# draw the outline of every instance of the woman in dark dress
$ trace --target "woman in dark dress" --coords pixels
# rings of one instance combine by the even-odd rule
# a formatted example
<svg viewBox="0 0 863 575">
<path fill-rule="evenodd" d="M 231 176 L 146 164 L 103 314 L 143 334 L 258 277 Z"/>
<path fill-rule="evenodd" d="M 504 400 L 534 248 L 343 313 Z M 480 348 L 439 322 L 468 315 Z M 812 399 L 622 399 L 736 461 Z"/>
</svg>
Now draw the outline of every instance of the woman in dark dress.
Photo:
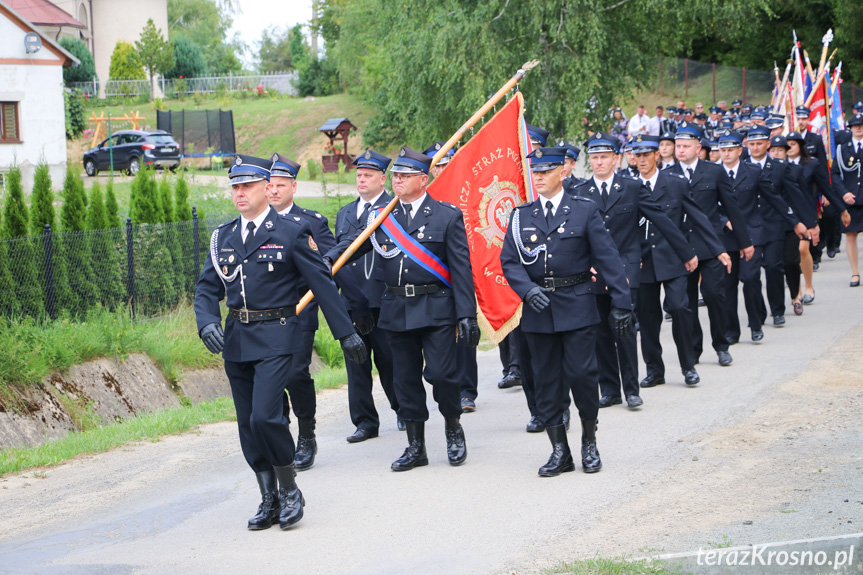
<svg viewBox="0 0 863 575">
<path fill-rule="evenodd" d="M 846 123 L 850 127 L 852 139 L 837 147 L 836 157 L 831 169 L 833 188 L 837 195 L 841 197 L 847 206 L 847 211 L 841 214 L 843 227 L 842 231 L 846 236 L 846 251 L 852 271 L 850 286 L 857 288 L 860 284 L 860 277 L 858 257 L 857 237 L 858 233 L 863 232 L 863 163 L 859 154 L 863 149 L 863 114 L 858 113 Z"/>
</svg>

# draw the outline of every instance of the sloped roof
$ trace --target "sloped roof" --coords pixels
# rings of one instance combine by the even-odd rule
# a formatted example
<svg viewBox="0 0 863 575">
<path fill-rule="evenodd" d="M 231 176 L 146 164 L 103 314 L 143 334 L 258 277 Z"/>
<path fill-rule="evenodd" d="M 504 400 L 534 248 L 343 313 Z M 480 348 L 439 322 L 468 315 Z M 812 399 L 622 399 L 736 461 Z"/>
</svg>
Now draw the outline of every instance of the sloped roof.
<svg viewBox="0 0 863 575">
<path fill-rule="evenodd" d="M 60 58 L 64 66 L 79 66 L 80 62 L 76 57 L 63 48 L 55 41 L 43 33 L 32 23 L 27 20 L 14 9 L 9 6 L 10 0 L 0 0 L 0 16 L 8 17 L 24 31 L 31 31 L 39 35 L 42 39 L 44 45 L 52 52 Z"/>
<path fill-rule="evenodd" d="M 79 28 L 86 28 L 86 26 L 74 18 L 69 14 L 48 0 L 5 0 L 6 4 L 24 18 L 34 25 L 47 26 L 59 26 Z"/>
<path fill-rule="evenodd" d="M 352 126 L 350 127 L 357 128 L 350 121 L 348 118 L 336 118 L 332 119 L 328 119 L 319 129 L 319 131 L 330 131 L 338 129 L 340 125 L 344 122 L 346 122 Z"/>
</svg>

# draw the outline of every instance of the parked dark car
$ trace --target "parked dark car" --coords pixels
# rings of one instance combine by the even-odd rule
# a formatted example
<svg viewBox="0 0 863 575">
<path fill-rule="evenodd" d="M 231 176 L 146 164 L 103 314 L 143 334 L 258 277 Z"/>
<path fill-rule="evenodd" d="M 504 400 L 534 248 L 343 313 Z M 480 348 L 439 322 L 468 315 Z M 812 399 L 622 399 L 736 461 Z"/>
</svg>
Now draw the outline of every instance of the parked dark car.
<svg viewBox="0 0 863 575">
<path fill-rule="evenodd" d="M 95 176 L 99 171 L 111 169 L 111 163 L 113 154 L 113 169 L 126 171 L 132 175 L 136 174 L 143 165 L 172 169 L 176 169 L 180 163 L 180 147 L 171 134 L 162 130 L 151 131 L 131 130 L 123 130 L 116 133 L 85 153 L 83 157 L 83 165 L 88 176 Z"/>
</svg>

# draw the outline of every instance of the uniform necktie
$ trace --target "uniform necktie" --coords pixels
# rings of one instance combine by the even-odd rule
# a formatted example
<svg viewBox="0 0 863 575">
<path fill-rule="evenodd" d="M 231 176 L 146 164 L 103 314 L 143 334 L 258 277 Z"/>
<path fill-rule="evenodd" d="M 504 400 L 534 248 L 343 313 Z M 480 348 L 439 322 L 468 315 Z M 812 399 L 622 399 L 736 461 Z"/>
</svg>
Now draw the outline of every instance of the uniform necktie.
<svg viewBox="0 0 863 575">
<path fill-rule="evenodd" d="M 735 177 L 735 175 L 733 170 L 729 170 L 728 172 L 729 178 L 733 181 Z"/>
<path fill-rule="evenodd" d="M 687 168 L 687 173 L 689 181 L 691 181 L 693 177 L 693 174 L 694 172 L 692 168 Z"/>
<path fill-rule="evenodd" d="M 254 237 L 254 231 L 256 227 L 255 223 L 253 221 L 249 221 L 246 226 L 247 232 L 246 237 L 244 243 L 244 247 L 247 253 Z"/>
<path fill-rule="evenodd" d="M 608 204 L 607 203 L 609 193 L 608 195 L 607 183 L 605 182 L 604 181 L 601 185 L 601 195 L 603 202 L 604 205 Z"/>
<path fill-rule="evenodd" d="M 553 204 L 550 200 L 546 202 L 546 210 L 547 208 L 546 217 L 546 222 L 550 227 L 553 216 Z"/>
<path fill-rule="evenodd" d="M 412 209 L 412 205 L 410 204 L 405 204 L 404 206 L 405 212 L 406 226 L 410 226 L 412 219 L 411 213 Z"/>
<path fill-rule="evenodd" d="M 358 221 L 359 223 L 363 224 L 367 221 L 368 215 L 370 211 L 371 205 L 370 203 L 365 203 L 365 205 L 359 216 Z"/>
<path fill-rule="evenodd" d="M 645 185 L 649 193 L 652 192 L 652 187 L 650 181 L 648 180 L 649 181 L 645 181 Z"/>
</svg>

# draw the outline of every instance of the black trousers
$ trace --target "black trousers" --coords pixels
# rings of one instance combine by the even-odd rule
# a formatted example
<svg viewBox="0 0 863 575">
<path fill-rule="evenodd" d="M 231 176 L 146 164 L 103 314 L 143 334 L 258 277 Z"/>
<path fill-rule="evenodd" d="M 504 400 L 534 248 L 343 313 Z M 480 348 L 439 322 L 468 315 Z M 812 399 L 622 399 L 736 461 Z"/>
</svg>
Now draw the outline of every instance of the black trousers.
<svg viewBox="0 0 863 575">
<path fill-rule="evenodd" d="M 426 393 L 423 381 L 423 375 L 433 385 L 433 396 L 438 405 L 440 413 L 447 418 L 458 417 L 462 414 L 460 400 L 460 386 L 456 346 L 456 329 L 454 325 L 431 327 L 402 332 L 390 331 L 389 336 L 393 351 L 393 370 L 394 388 L 399 407 L 397 416 L 406 421 L 428 421 L 429 414 L 426 404 Z M 425 371 L 423 367 L 424 356 L 426 361 Z"/>
<path fill-rule="evenodd" d="M 764 250 L 764 246 L 754 246 L 754 256 L 747 261 L 739 256 L 739 251 L 729 251 L 732 262 L 732 272 L 725 277 L 728 319 L 726 335 L 730 339 L 738 339 L 741 334 L 741 330 L 738 312 L 738 284 L 743 282 L 743 296 L 749 327 L 754 330 L 760 330 L 763 322 L 764 307 L 762 292 L 761 270 Z"/>
<path fill-rule="evenodd" d="M 786 281 L 791 299 L 796 299 L 799 293 L 802 270 L 800 266 L 801 262 L 799 247 L 800 239 L 794 231 L 790 231 L 786 233 L 783 249 L 782 259 Z"/>
<path fill-rule="evenodd" d="M 819 222 L 821 228 L 819 245 L 810 248 L 817 251 L 818 256 L 816 261 L 820 261 L 821 253 L 824 248 L 833 249 L 839 249 L 842 235 L 841 230 L 841 220 L 840 213 L 837 207 L 832 204 L 825 206 L 822 211 L 822 216 Z M 815 252 L 812 256 L 815 257 Z"/>
<path fill-rule="evenodd" d="M 521 378 L 521 372 L 518 349 L 518 334 L 513 331 L 504 338 L 498 345 L 502 368 L 503 375 L 512 374 Z M 516 330 L 520 329 L 516 326 Z"/>
<path fill-rule="evenodd" d="M 785 277 L 785 267 L 783 263 L 783 258 L 785 247 L 785 238 L 768 242 L 764 245 L 764 256 L 763 265 L 765 272 L 765 284 L 768 304 L 771 316 L 785 315 L 785 295 L 784 291 Z"/>
<path fill-rule="evenodd" d="M 460 393 L 461 397 L 466 397 L 475 400 L 478 394 L 478 378 L 477 349 L 469 344 L 468 338 L 464 338 L 457 341 L 456 348 L 457 353 L 458 373 L 460 380 Z"/>
<path fill-rule="evenodd" d="M 313 350 L 315 331 L 303 330 L 303 351 L 293 356 L 296 367 L 296 377 L 287 383 L 287 395 L 284 402 L 286 417 L 289 417 L 289 411 L 293 406 L 293 412 L 297 419 L 311 420 L 315 417 L 316 409 L 316 396 L 313 378 L 310 373 L 310 367 Z"/>
<path fill-rule="evenodd" d="M 596 332 L 596 352 L 599 375 L 599 383 L 601 395 L 606 396 L 621 397 L 621 387 L 625 397 L 639 394 L 638 369 L 637 335 L 634 329 L 623 339 L 616 338 L 612 333 L 608 320 L 612 308 L 611 303 L 611 296 L 603 294 L 595 296 L 600 319 Z M 631 300 L 635 305 L 638 295 L 638 289 L 630 289 Z"/>
<path fill-rule="evenodd" d="M 569 404 L 570 391 L 578 409 L 580 418 L 584 420 L 596 420 L 599 408 L 598 381 L 599 376 L 595 352 L 596 338 L 596 326 L 589 326 L 575 330 L 550 334 L 540 333 L 525 333 L 534 361 L 533 365 L 536 397 L 535 415 L 545 426 L 555 426 L 563 424 L 563 413 Z"/>
<path fill-rule="evenodd" d="M 300 377 L 298 363 L 292 355 L 280 355 L 252 362 L 237 362 L 225 361 L 225 371 L 229 380 L 236 411 L 241 448 L 247 462 L 255 472 L 268 471 L 274 466 L 284 466 L 293 463 L 295 444 L 289 428 L 288 412 L 285 408 L 285 389 L 289 387 L 290 382 Z"/>
<path fill-rule="evenodd" d="M 665 377 L 665 367 L 662 357 L 662 348 L 660 340 L 661 326 L 664 319 L 663 309 L 672 316 L 672 332 L 681 369 L 685 371 L 693 368 L 695 359 L 692 343 L 692 335 L 693 313 L 689 306 L 687 291 L 688 276 L 681 276 L 664 282 L 641 282 L 638 292 L 637 312 L 639 319 L 642 355 L 646 366 L 647 375 L 658 377 Z M 660 288 L 664 286 L 665 294 L 664 305 L 660 305 Z"/>
<path fill-rule="evenodd" d="M 693 313 L 693 345 L 696 362 L 700 357 L 703 351 L 703 334 L 698 314 L 699 278 L 701 278 L 700 287 L 708 312 L 712 345 L 715 351 L 727 351 L 729 346 L 726 334 L 727 312 L 727 303 L 725 295 L 725 281 L 726 269 L 718 259 L 712 258 L 705 260 L 700 260 L 697 271 L 689 274 L 687 290 L 689 302 L 689 307 Z"/>
<path fill-rule="evenodd" d="M 380 423 L 379 415 L 375 407 L 372 393 L 373 387 L 372 362 L 377 369 L 381 385 L 393 411 L 398 412 L 398 402 L 395 394 L 393 382 L 393 354 L 389 339 L 389 332 L 376 326 L 371 333 L 361 337 L 370 353 L 369 358 L 362 365 L 349 361 L 345 362 L 348 379 L 348 392 L 349 410 L 352 423 L 358 428 L 378 430 Z M 380 308 L 371 308 L 376 324 L 380 313 Z"/>
</svg>

